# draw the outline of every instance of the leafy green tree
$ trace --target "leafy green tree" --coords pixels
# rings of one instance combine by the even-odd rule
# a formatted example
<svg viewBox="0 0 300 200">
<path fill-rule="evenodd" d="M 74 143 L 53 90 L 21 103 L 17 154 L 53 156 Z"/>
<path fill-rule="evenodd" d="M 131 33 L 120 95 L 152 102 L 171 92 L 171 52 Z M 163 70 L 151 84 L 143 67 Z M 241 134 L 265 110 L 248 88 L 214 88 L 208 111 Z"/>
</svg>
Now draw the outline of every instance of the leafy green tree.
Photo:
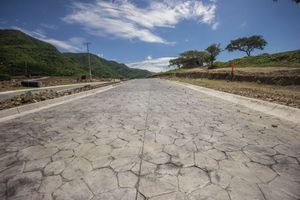
<svg viewBox="0 0 300 200">
<path fill-rule="evenodd" d="M 180 57 L 177 58 L 169 60 L 169 66 L 175 66 L 177 68 L 181 68 L 182 66 L 183 61 L 182 61 Z"/>
<path fill-rule="evenodd" d="M 262 36 L 256 35 L 252 35 L 254 36 L 239 38 L 230 42 L 225 49 L 229 51 L 230 52 L 239 50 L 238 51 L 246 52 L 247 56 L 251 56 L 251 52 L 255 49 L 263 50 L 264 48 L 267 44 L 266 40 L 264 40 Z"/>
<path fill-rule="evenodd" d="M 207 52 L 203 51 L 189 50 L 191 51 L 182 52 L 178 58 L 172 59 L 169 62 L 169 66 L 175 66 L 178 68 L 182 68 L 180 67 L 187 68 L 191 68 L 201 66 L 203 66 L 203 63 L 206 62 L 206 61 L 208 54 Z"/>
<path fill-rule="evenodd" d="M 210 45 L 207 49 L 206 47 L 206 50 L 208 53 L 209 54 L 208 59 L 210 63 L 210 67 L 213 67 L 214 61 L 215 61 L 217 56 L 219 55 L 221 51 L 220 44 L 214 44 Z"/>
<path fill-rule="evenodd" d="M 291 0 L 294 1 L 296 3 L 300 3 L 300 0 Z M 272 0 L 276 2 L 279 0 Z"/>
</svg>

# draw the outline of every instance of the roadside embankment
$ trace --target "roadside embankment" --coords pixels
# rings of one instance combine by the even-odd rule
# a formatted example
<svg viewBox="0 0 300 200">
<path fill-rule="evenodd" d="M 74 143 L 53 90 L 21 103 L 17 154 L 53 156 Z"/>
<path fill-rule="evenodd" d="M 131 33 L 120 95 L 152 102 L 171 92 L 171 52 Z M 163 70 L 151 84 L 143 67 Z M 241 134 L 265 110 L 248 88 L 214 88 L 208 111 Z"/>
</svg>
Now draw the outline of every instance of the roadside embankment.
<svg viewBox="0 0 300 200">
<path fill-rule="evenodd" d="M 254 67 L 250 68 L 240 68 L 235 71 L 233 77 L 231 73 L 231 68 L 208 69 L 204 68 L 185 69 L 173 70 L 166 72 L 153 75 L 152 77 L 170 78 L 174 77 L 181 78 L 189 78 L 194 79 L 203 78 L 220 80 L 224 80 L 252 82 L 260 83 L 264 84 L 283 85 L 300 85 L 300 68 L 275 67 Z"/>
<path fill-rule="evenodd" d="M 165 79 L 188 83 L 195 85 L 213 89 L 225 92 L 262 100 L 292 107 L 300 108 L 300 85 L 292 85 L 286 86 L 274 85 L 260 84 L 253 82 L 242 82 L 223 80 L 216 80 L 201 78 L 194 79 L 190 78 L 169 77 Z"/>
<path fill-rule="evenodd" d="M 239 105 L 270 115 L 274 116 L 281 119 L 290 121 L 299 124 L 300 122 L 300 109 L 274 103 L 253 98 L 246 97 L 238 95 L 232 94 L 226 92 L 218 91 L 217 90 L 199 86 L 192 84 L 184 83 L 176 81 L 175 83 L 193 90 L 195 90 L 204 94 L 211 96 Z M 276 125 L 272 125 L 273 127 L 277 127 Z"/>
<path fill-rule="evenodd" d="M 0 110 L 2 110 L 15 107 L 24 105 L 38 102 L 56 98 L 70 95 L 78 93 L 95 89 L 114 84 L 118 83 L 116 82 L 104 82 L 99 84 L 91 85 L 87 85 L 77 88 L 69 89 L 61 91 L 57 91 L 49 89 L 50 90 L 43 90 L 39 92 L 34 92 L 30 91 L 22 94 L 17 95 L 11 98 L 1 101 L 0 102 Z"/>
</svg>

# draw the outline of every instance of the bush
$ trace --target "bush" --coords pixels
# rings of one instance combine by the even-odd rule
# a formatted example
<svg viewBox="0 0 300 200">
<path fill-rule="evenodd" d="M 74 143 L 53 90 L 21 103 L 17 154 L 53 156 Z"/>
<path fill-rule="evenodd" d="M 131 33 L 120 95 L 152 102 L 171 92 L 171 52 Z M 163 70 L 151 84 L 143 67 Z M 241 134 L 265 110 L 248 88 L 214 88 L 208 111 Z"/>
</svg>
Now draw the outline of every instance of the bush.
<svg viewBox="0 0 300 200">
<path fill-rule="evenodd" d="M 0 74 L 0 81 L 2 81 L 11 80 L 11 76 L 7 74 Z"/>
</svg>

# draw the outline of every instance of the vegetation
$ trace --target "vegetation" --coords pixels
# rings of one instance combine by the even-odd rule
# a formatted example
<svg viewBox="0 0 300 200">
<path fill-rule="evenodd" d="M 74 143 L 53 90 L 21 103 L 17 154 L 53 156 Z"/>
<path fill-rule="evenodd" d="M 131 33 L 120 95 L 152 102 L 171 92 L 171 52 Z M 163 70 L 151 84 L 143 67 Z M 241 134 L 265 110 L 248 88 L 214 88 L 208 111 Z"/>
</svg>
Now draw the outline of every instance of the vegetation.
<svg viewBox="0 0 300 200">
<path fill-rule="evenodd" d="M 268 54 L 266 53 L 255 56 L 251 56 L 251 52 L 255 49 L 264 49 L 264 47 L 267 43 L 262 36 L 253 35 L 255 36 L 240 38 L 236 40 L 232 40 L 230 44 L 225 48 L 230 51 L 238 50 L 246 52 L 248 56 L 246 57 L 231 60 L 227 62 L 215 62 L 217 57 L 221 51 L 220 44 L 213 44 L 208 47 L 205 51 L 187 51 L 183 53 L 177 58 L 169 61 L 169 66 L 175 66 L 178 68 L 183 68 L 183 72 L 185 68 L 191 68 L 200 67 L 204 65 L 204 63 L 209 63 L 210 67 L 208 68 L 222 68 L 231 67 L 231 63 L 234 62 L 239 68 L 242 67 L 300 67 L 300 50 L 291 51 L 272 54 Z M 176 72 L 181 71 L 177 69 Z M 172 72 L 172 70 L 168 72 Z"/>
<path fill-rule="evenodd" d="M 228 61 L 229 62 L 216 62 L 215 65 L 219 67 L 229 67 L 232 65 L 229 63 L 233 62 L 236 63 L 239 68 L 242 67 L 300 67 L 300 50 L 295 50 L 297 51 L 291 51 L 272 54 L 269 54 L 265 53 L 260 55 L 241 58 L 236 59 Z"/>
<path fill-rule="evenodd" d="M 212 44 L 204 51 L 202 51 L 192 50 L 181 53 L 179 57 L 174 59 L 171 59 L 169 62 L 169 66 L 176 66 L 176 68 L 192 68 L 202 66 L 204 66 L 204 62 L 205 63 L 209 62 L 211 67 L 213 67 L 214 61 L 215 61 L 217 56 L 219 55 L 221 51 L 220 44 Z"/>
<path fill-rule="evenodd" d="M 114 61 L 109 61 L 99 57 L 93 54 L 91 54 L 91 62 L 92 74 L 98 77 L 107 78 L 140 78 L 149 76 L 151 74 L 149 71 L 145 70 L 135 69 L 127 67 L 125 64 L 121 64 Z M 88 71 L 87 58 L 87 53 L 64 53 L 63 55 L 70 59 L 73 63 L 79 64 L 80 66 L 84 66 L 85 71 Z"/>
<path fill-rule="evenodd" d="M 175 66 L 178 68 L 191 68 L 201 66 L 203 66 L 203 64 L 207 59 L 208 53 L 204 51 L 200 51 L 192 50 L 190 51 L 188 51 L 181 53 L 179 57 L 171 60 L 169 62 L 169 66 Z"/>
<path fill-rule="evenodd" d="M 74 75 L 84 73 L 84 72 L 77 64 L 71 63 L 69 59 L 63 56 L 56 48 L 49 44 L 38 40 L 31 37 L 19 31 L 11 30 L 0 30 L 0 74 L 15 75 L 23 75 L 27 74 L 38 75 L 48 75 L 52 74 L 57 75 Z"/>
<path fill-rule="evenodd" d="M 214 61 L 215 61 L 217 56 L 219 55 L 221 51 L 220 44 L 213 44 L 209 46 L 206 50 L 208 53 L 209 54 L 208 59 L 210 63 L 210 67 L 213 68 L 214 66 Z"/>
<path fill-rule="evenodd" d="M 88 68 L 86 54 L 81 53 L 77 54 L 73 53 L 60 53 L 55 47 L 48 43 L 41 41 L 29 36 L 22 32 L 17 30 L 0 30 L 0 75 L 6 79 L 10 76 L 23 75 L 34 75 L 67 76 L 73 76 L 88 75 Z M 112 61 L 108 61 L 95 55 L 91 55 L 93 72 L 93 75 L 100 78 L 134 78 L 145 77 L 151 75 L 150 71 L 136 69 L 132 69 L 123 64 Z"/>
<path fill-rule="evenodd" d="M 299 2 L 300 4 L 300 0 L 291 0 L 294 2 L 298 4 Z M 279 0 L 272 0 L 276 2 Z"/>
<path fill-rule="evenodd" d="M 227 45 L 226 50 L 230 51 L 228 52 L 237 51 L 241 51 L 246 53 L 248 55 L 246 56 L 251 56 L 251 52 L 255 49 L 258 49 L 263 50 L 267 43 L 263 38 L 262 36 L 254 35 L 253 36 L 240 38 L 231 41 L 229 45 Z"/>
</svg>

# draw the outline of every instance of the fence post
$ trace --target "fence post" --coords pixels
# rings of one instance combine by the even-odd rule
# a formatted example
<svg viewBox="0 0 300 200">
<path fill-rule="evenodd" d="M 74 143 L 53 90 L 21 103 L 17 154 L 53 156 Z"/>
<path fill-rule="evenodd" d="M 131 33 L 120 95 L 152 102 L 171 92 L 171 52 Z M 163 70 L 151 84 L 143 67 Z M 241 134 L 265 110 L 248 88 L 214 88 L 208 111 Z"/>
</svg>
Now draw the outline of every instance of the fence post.
<svg viewBox="0 0 300 200">
<path fill-rule="evenodd" d="M 235 71 L 237 67 L 235 62 L 231 62 L 231 81 L 233 81 L 234 74 L 234 70 Z"/>
</svg>

